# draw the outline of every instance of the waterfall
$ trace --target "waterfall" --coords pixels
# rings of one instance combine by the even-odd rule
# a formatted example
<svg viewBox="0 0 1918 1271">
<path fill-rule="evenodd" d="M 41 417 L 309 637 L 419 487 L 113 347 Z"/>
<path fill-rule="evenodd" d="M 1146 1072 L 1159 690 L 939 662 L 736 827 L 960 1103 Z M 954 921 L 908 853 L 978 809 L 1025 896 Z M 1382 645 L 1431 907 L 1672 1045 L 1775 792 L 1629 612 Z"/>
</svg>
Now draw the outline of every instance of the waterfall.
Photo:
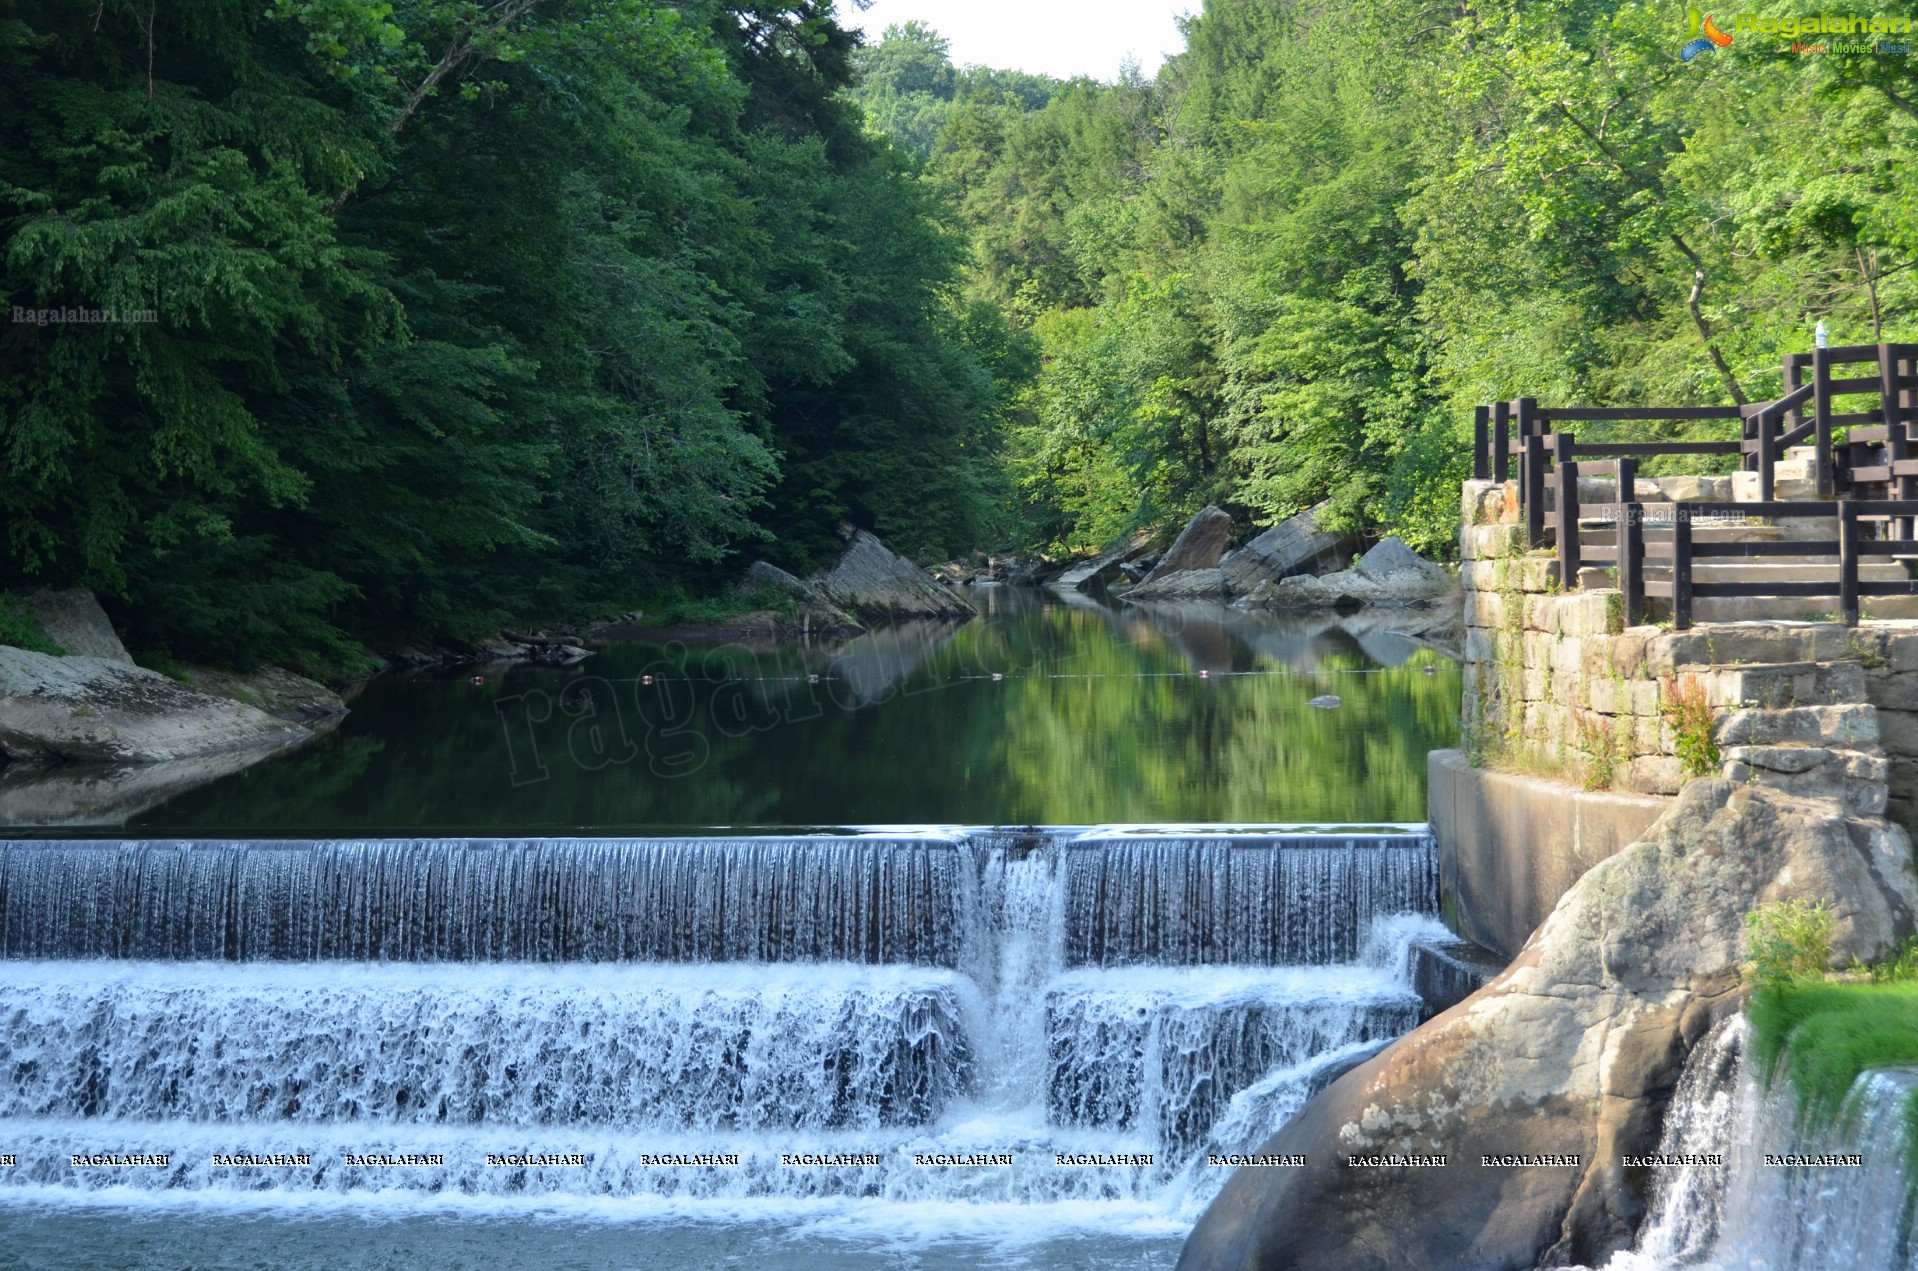
<svg viewBox="0 0 1918 1271">
<path fill-rule="evenodd" d="M 1436 899 L 1436 858 L 1420 837 L 1377 834 L 1292 834 L 1277 851 L 1270 836 L 1090 834 L 1072 842 L 1067 853 L 1068 958 L 1073 964 L 1330 963 L 1353 960 L 1373 918 L 1401 912 L 1432 912 Z"/>
<path fill-rule="evenodd" d="M 954 839 L 906 836 L 645 840 L 516 840 L 181 842 L 7 842 L 0 845 L 0 956 L 42 958 L 467 961 L 847 961 L 952 965 L 965 863 Z"/>
<path fill-rule="evenodd" d="M 1606 1271 L 1918 1271 L 1918 1193 L 1910 1167 L 1908 1110 L 1918 1090 L 1918 1071 L 1865 1072 L 1854 1084 L 1832 1125 L 1813 1128 L 1801 1122 L 1795 1090 L 1782 1078 L 1767 1091 L 1748 1063 L 1749 1026 L 1741 1014 L 1719 1025 L 1690 1058 L 1668 1114 L 1659 1151 L 1669 1155 L 1722 1157 L 1722 1164 L 1661 1171 L 1636 1248 L 1615 1258 Z"/>
<path fill-rule="evenodd" d="M 459 1198 L 544 1204 L 731 1206 L 871 1201 L 1158 1217 L 1185 1224 L 1228 1174 L 1202 1157 L 1255 1148 L 1334 1068 L 1415 1026 L 1422 1003 L 1409 984 L 1407 949 L 1436 930 L 1434 846 L 1421 832 L 921 829 L 712 839 L 170 842 L 4 842 L 0 851 L 0 1149 L 18 1161 L 0 1172 L 0 1197 L 248 1198 L 255 1203 L 377 1196 L 424 1207 Z"/>
</svg>

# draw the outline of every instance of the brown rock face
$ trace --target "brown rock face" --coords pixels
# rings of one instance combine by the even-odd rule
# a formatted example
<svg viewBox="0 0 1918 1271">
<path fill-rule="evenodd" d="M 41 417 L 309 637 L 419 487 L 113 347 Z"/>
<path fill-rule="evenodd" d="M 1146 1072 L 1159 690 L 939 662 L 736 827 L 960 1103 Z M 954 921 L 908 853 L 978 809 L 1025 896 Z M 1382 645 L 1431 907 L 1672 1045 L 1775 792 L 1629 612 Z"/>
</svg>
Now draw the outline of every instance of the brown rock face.
<svg viewBox="0 0 1918 1271">
<path fill-rule="evenodd" d="M 1599 1264 L 1629 1243 L 1642 1211 L 1649 1171 L 1624 1169 L 1620 1156 L 1655 1151 L 1662 1118 L 1685 1057 L 1716 1017 L 1738 1005 L 1744 914 L 1761 903 L 1790 898 L 1824 898 L 1836 909 L 1835 961 L 1874 957 L 1912 929 L 1918 898 L 1905 832 L 1877 817 L 1854 816 L 1835 799 L 1800 799 L 1762 788 L 1714 779 L 1693 782 L 1643 841 L 1593 867 L 1565 896 L 1508 969 L 1492 983 L 1330 1086 L 1260 1150 L 1307 1155 L 1310 1168 L 1237 1172 L 1203 1216 L 1178 1262 L 1182 1271 L 1520 1271 L 1543 1265 Z M 1444 1167 L 1356 1166 L 1349 1157 L 1444 1155 Z M 1485 1164 L 1483 1157 L 1577 1156 L 1577 1166 Z"/>
<path fill-rule="evenodd" d="M 1322 531 L 1317 524 L 1327 505 L 1322 503 L 1273 527 L 1223 558 L 1221 566 L 1227 591 L 1236 596 L 1252 592 L 1261 584 L 1300 574 L 1316 574 L 1337 569 L 1347 564 L 1361 545 L 1355 535 Z"/>
</svg>

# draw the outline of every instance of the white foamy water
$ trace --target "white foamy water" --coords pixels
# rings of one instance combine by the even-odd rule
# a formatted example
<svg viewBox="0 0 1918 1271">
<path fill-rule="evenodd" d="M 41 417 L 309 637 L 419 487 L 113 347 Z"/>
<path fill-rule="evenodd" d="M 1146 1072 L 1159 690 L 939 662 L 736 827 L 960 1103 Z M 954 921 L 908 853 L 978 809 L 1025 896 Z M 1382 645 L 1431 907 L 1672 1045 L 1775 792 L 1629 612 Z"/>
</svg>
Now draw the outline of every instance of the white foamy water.
<svg viewBox="0 0 1918 1271">
<path fill-rule="evenodd" d="M 1322 829 L 1293 836 L 1184 829 L 1172 836 L 1092 831 L 942 833 L 715 841 L 369 844 L 7 844 L 0 865 L 0 931 L 12 955 L 0 986 L 0 1149 L 19 1159 L 0 1174 L 0 1205 L 26 1214 L 108 1206 L 129 1213 L 464 1215 L 714 1224 L 892 1249 L 938 1239 L 1034 1250 L 1074 1232 L 1162 1242 L 1184 1233 L 1229 1172 L 1203 1166 L 1203 1154 L 1253 1150 L 1341 1066 L 1412 1028 L 1420 1011 L 1403 966 L 1409 940 L 1433 932 L 1429 839 Z M 23 1237 L 55 1239 L 36 1219 Z"/>
</svg>

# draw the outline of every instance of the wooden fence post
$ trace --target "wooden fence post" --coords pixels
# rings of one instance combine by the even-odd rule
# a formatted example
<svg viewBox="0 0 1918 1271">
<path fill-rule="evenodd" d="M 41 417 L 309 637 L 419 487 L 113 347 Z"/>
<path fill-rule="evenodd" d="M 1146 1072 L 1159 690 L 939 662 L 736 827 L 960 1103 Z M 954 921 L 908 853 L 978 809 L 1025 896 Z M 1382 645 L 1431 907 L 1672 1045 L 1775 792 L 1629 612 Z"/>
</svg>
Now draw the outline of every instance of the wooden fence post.
<svg viewBox="0 0 1918 1271">
<path fill-rule="evenodd" d="M 1510 403 L 1502 400 L 1492 404 L 1493 462 L 1492 480 L 1502 484 L 1510 479 L 1509 466 L 1510 440 L 1509 435 Z"/>
<path fill-rule="evenodd" d="M 1625 622 L 1628 627 L 1642 625 L 1645 615 L 1645 598 L 1643 578 L 1642 506 L 1634 501 L 1621 501 L 1618 510 L 1618 582 L 1625 601 Z"/>
<path fill-rule="evenodd" d="M 1523 460 L 1521 470 L 1521 489 L 1527 550 L 1535 549 L 1542 544 L 1544 529 L 1544 451 L 1543 438 L 1535 433 L 1524 437 Z"/>
<path fill-rule="evenodd" d="M 1474 407 L 1473 479 L 1486 481 L 1490 474 L 1489 433 L 1490 407 L 1482 405 Z"/>
<path fill-rule="evenodd" d="M 1886 431 L 1885 453 L 1887 465 L 1892 471 L 1887 491 L 1892 499 L 1909 500 L 1918 494 L 1918 478 L 1896 474 L 1896 464 L 1911 458 L 1910 435 L 1900 400 L 1898 346 L 1880 342 L 1878 348 L 1881 419 Z M 1908 542 L 1914 537 L 1912 517 L 1893 517 L 1888 524 L 1888 537 Z"/>
<path fill-rule="evenodd" d="M 1692 626 L 1692 527 L 1689 512 L 1680 504 L 1673 505 L 1673 630 L 1686 630 Z"/>
<path fill-rule="evenodd" d="M 1636 503 L 1636 493 L 1635 489 L 1637 461 L 1636 457 L 1622 457 L 1617 462 L 1617 494 L 1616 501 L 1620 504 Z"/>
<path fill-rule="evenodd" d="M 1759 500 L 1763 502 L 1773 501 L 1775 485 L 1775 447 L 1777 434 L 1773 430 L 1773 419 L 1771 410 L 1762 410 L 1757 417 L 1758 427 L 1757 444 L 1759 483 Z"/>
<path fill-rule="evenodd" d="M 1814 349 L 1812 357 L 1815 436 L 1815 497 L 1827 501 L 1835 497 L 1832 461 L 1831 389 L 1830 350 L 1826 348 Z"/>
<path fill-rule="evenodd" d="M 1578 466 L 1572 457 L 1574 438 L 1569 434 L 1559 433 L 1551 436 L 1554 457 L 1557 492 L 1555 519 L 1561 587 L 1569 590 L 1577 587 L 1580 564 Z"/>
<path fill-rule="evenodd" d="M 1848 499 L 1838 501 L 1838 540 L 1840 575 L 1839 610 L 1840 622 L 1849 627 L 1857 627 L 1860 617 L 1858 556 L 1857 545 L 1858 522 L 1855 501 Z"/>
</svg>

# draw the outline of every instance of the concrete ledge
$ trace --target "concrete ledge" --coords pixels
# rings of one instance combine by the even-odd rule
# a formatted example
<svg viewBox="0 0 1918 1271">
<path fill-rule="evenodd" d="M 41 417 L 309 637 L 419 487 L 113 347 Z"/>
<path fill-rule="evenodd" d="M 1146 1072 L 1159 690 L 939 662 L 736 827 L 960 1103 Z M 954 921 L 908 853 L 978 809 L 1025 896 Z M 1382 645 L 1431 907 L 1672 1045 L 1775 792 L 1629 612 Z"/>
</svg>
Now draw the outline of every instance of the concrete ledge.
<svg viewBox="0 0 1918 1271">
<path fill-rule="evenodd" d="M 1428 816 L 1439 847 L 1443 914 L 1458 933 L 1509 960 L 1587 869 L 1637 841 L 1674 801 L 1666 796 L 1589 791 L 1551 778 L 1473 769 L 1458 750 L 1440 750 L 1428 754 Z"/>
</svg>

